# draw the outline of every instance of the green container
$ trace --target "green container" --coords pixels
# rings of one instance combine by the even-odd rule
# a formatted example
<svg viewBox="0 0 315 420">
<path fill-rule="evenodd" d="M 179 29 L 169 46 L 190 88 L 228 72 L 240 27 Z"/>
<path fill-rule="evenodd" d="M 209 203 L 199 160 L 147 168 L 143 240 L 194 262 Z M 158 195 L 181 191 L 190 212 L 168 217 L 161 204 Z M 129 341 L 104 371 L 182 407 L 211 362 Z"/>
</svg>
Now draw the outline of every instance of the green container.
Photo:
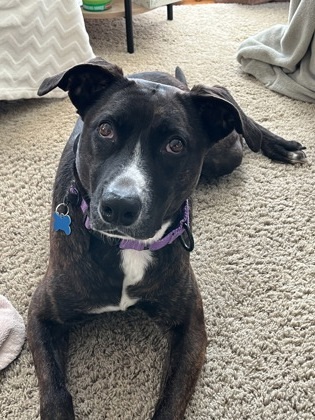
<svg viewBox="0 0 315 420">
<path fill-rule="evenodd" d="M 95 12 L 99 12 L 104 11 L 110 8 L 112 4 L 112 0 L 83 0 L 83 9 L 88 11 Z"/>
</svg>

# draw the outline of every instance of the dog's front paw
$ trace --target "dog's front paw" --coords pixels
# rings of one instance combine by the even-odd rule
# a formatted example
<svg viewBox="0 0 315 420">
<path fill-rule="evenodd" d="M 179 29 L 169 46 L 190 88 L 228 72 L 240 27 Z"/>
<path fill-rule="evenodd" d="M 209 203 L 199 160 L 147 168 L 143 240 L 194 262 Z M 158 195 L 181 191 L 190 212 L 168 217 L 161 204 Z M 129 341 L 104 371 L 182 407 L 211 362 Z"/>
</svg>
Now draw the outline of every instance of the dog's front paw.
<svg viewBox="0 0 315 420">
<path fill-rule="evenodd" d="M 264 140 L 262 144 L 261 149 L 264 154 L 273 160 L 293 164 L 303 164 L 308 163 L 306 155 L 304 151 L 306 149 L 303 145 L 298 142 L 294 141 L 288 141 L 278 138 L 271 141 Z"/>
<path fill-rule="evenodd" d="M 41 407 L 40 412 L 41 420 L 74 420 L 75 418 L 72 400 L 72 398 L 70 394 L 67 390 L 63 389 L 58 392 L 58 395 L 51 394 L 46 397 L 42 398 L 41 403 Z"/>
</svg>

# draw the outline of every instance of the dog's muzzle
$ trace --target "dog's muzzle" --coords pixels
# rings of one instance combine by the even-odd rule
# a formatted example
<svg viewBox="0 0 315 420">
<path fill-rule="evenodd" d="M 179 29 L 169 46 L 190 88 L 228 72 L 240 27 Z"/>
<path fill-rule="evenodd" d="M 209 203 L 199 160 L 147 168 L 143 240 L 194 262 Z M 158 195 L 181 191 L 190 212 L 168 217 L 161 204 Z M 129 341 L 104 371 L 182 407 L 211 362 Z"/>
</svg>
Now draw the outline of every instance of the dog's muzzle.
<svg viewBox="0 0 315 420">
<path fill-rule="evenodd" d="M 121 226 L 125 227 L 130 226 L 136 222 L 139 217 L 142 207 L 140 198 L 136 195 L 124 196 L 117 194 L 113 192 L 107 192 L 102 198 L 99 207 L 99 212 L 102 219 L 114 227 L 118 227 Z"/>
</svg>

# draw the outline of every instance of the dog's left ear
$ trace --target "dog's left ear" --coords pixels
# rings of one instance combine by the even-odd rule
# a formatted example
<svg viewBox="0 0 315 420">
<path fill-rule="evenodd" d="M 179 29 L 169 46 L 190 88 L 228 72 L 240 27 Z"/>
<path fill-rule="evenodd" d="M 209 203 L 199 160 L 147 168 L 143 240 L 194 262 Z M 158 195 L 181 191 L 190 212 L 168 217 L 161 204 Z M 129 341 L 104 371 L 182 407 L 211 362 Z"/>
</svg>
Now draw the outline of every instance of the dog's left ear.
<svg viewBox="0 0 315 420">
<path fill-rule="evenodd" d="M 38 93 L 39 96 L 43 96 L 55 88 L 58 87 L 68 92 L 69 97 L 81 116 L 83 116 L 87 107 L 89 106 L 92 100 L 96 97 L 98 93 L 102 91 L 115 81 L 122 80 L 124 79 L 122 70 L 117 66 L 106 61 L 99 57 L 96 57 L 86 63 L 77 65 L 64 72 L 45 79 L 39 88 Z"/>
<path fill-rule="evenodd" d="M 243 134 L 243 130 L 241 117 L 236 107 L 228 100 L 222 97 L 215 89 L 206 87 L 202 85 L 197 85 L 192 88 L 190 92 L 197 108 L 199 110 L 202 121 L 209 135 L 211 142 L 215 142 L 229 135 L 235 129 L 239 134 Z"/>
</svg>

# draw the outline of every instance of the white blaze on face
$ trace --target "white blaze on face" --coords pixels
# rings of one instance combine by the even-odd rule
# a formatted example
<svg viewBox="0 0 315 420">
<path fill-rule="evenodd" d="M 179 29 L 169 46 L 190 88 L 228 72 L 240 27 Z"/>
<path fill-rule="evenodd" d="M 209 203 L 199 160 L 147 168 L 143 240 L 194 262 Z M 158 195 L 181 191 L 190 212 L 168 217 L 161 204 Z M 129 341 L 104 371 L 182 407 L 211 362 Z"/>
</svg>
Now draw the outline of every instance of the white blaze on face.
<svg viewBox="0 0 315 420">
<path fill-rule="evenodd" d="M 121 173 L 114 178 L 109 184 L 106 190 L 122 197 L 131 193 L 137 195 L 141 202 L 141 211 L 139 217 L 140 220 L 143 212 L 144 214 L 149 206 L 150 198 L 149 177 L 144 167 L 141 152 L 140 140 L 136 146 L 133 153 L 132 158 L 122 169 Z M 99 216 L 102 218 L 99 206 L 98 208 Z"/>
</svg>

